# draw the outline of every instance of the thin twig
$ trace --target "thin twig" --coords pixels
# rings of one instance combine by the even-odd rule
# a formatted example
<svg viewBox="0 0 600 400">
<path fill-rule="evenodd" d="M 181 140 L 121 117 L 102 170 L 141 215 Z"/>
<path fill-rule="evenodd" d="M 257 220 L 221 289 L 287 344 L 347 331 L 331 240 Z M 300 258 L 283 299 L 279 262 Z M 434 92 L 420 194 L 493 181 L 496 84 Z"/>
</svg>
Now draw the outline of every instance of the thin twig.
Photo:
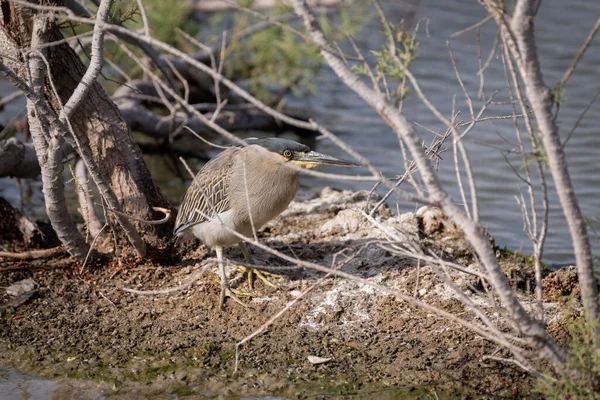
<svg viewBox="0 0 600 400">
<path fill-rule="evenodd" d="M 565 72 L 563 76 L 557 84 L 556 87 L 561 89 L 566 83 L 572 74 L 589 46 L 597 33 L 600 29 L 600 16 L 596 22 L 592 29 L 586 38 L 575 57 L 568 68 Z"/>
</svg>

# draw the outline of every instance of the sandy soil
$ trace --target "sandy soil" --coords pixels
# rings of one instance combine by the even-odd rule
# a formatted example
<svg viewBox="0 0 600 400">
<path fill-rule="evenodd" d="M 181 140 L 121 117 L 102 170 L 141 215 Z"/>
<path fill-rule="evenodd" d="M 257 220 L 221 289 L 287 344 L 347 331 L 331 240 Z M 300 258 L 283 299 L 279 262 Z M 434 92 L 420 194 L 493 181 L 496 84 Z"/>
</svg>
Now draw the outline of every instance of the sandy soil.
<svg viewBox="0 0 600 400">
<path fill-rule="evenodd" d="M 231 265 L 229 273 L 238 289 L 253 293 L 257 297 L 245 299 L 247 308 L 229 300 L 222 312 L 218 307 L 219 285 L 215 281 L 214 253 L 192 242 L 180 249 L 180 260 L 168 266 L 132 262 L 97 266 L 79 275 L 79 267 L 0 272 L 0 286 L 6 287 L 25 278 L 32 278 L 38 286 L 33 297 L 18 307 L 9 307 L 10 297 L 0 290 L 0 365 L 33 372 L 46 377 L 94 380 L 93 389 L 109 398 L 166 398 L 168 393 L 195 398 L 276 395 L 292 398 L 518 398 L 531 392 L 533 379 L 515 367 L 483 359 L 484 355 L 508 356 L 504 351 L 461 326 L 407 304 L 367 286 L 331 276 L 277 319 L 270 328 L 241 347 L 238 373 L 233 375 L 236 343 L 246 337 L 322 277 L 323 273 L 297 268 L 256 247 L 250 247 L 255 263 L 277 271 L 283 277 L 271 279 L 280 289 L 274 289 L 258 281 L 251 290 L 242 274 Z M 434 250 L 468 269 L 476 269 L 471 253 L 458 232 L 446 224 L 437 210 L 425 209 L 397 216 L 384 206 L 375 217 L 382 229 L 376 228 L 357 211 L 366 207 L 368 193 L 326 190 L 293 203 L 283 215 L 270 223 L 259 235 L 262 242 L 286 254 L 326 266 L 347 260 L 341 269 L 421 299 L 470 321 L 475 319 L 425 262 L 417 268 L 417 261 L 391 253 L 386 247 L 386 231 Z M 552 332 L 560 338 L 564 333 L 560 319 L 563 297 L 570 297 L 576 285 L 571 270 L 549 275 L 549 301 L 544 305 Z M 531 304 L 532 276 L 528 258 L 497 250 L 511 282 L 519 288 L 525 304 Z M 482 287 L 475 277 L 463 274 L 451 274 L 457 285 L 474 292 L 474 299 L 493 316 L 499 310 L 486 306 L 485 297 L 475 294 Z M 124 292 L 123 287 L 145 290 L 172 288 L 198 277 L 188 288 L 166 295 L 145 296 Z M 232 264 L 244 260 L 238 247 L 225 251 Z M 68 381 L 71 387 L 91 385 L 88 381 Z M 309 361 L 311 355 L 328 361 L 316 365 Z M 0 258 L 0 267 L 17 265 Z"/>
</svg>

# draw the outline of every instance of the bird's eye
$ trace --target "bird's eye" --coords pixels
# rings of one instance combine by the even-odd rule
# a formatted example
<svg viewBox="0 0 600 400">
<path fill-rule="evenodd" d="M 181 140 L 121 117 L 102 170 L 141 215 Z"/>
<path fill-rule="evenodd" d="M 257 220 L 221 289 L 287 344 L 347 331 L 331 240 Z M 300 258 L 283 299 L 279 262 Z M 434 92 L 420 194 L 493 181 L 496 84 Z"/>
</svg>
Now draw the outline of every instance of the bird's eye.
<svg viewBox="0 0 600 400">
<path fill-rule="evenodd" d="M 291 158 L 293 154 L 292 153 L 290 150 L 286 150 L 283 152 L 283 156 L 287 158 Z"/>
</svg>

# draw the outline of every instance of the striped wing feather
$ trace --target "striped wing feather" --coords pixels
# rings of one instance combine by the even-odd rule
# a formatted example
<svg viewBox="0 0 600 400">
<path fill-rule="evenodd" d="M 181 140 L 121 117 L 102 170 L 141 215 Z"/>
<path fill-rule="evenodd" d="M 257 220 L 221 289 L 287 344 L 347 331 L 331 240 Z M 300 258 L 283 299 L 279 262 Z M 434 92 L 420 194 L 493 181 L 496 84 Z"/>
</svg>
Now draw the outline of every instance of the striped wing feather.
<svg viewBox="0 0 600 400">
<path fill-rule="evenodd" d="M 234 161 L 233 156 L 239 149 L 235 148 L 231 148 L 222 152 L 208 162 L 200 171 L 196 176 L 188 189 L 180 206 L 176 221 L 174 234 L 178 235 L 191 226 L 201 223 L 215 216 L 220 213 L 227 211 L 230 207 L 230 203 L 228 186 L 230 177 L 231 167 Z"/>
</svg>

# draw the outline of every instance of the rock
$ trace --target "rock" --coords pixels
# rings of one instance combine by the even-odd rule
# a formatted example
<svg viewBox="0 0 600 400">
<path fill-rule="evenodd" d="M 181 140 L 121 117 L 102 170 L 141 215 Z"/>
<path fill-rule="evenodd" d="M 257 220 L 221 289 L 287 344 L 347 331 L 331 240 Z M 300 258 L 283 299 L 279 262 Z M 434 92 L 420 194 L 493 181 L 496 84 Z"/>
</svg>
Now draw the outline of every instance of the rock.
<svg viewBox="0 0 600 400">
<path fill-rule="evenodd" d="M 29 278 L 17 282 L 13 284 L 6 289 L 6 293 L 10 296 L 14 297 L 19 296 L 26 293 L 34 291 L 36 287 L 36 282 Z"/>
<path fill-rule="evenodd" d="M 416 215 L 419 220 L 420 225 L 423 232 L 427 235 L 432 235 L 436 233 L 442 232 L 444 229 L 444 215 L 440 209 L 426 206 L 417 209 Z"/>
<path fill-rule="evenodd" d="M 407 213 L 383 219 L 381 224 L 389 230 L 395 235 L 400 238 L 400 241 L 408 243 L 409 242 L 418 242 L 419 238 L 419 230 L 418 221 L 415 213 Z"/>
<path fill-rule="evenodd" d="M 331 233 L 340 233 L 344 234 L 356 232 L 362 227 L 366 227 L 368 223 L 362 215 L 355 211 L 350 209 L 340 211 L 333 219 L 326 222 L 319 230 L 320 234 Z"/>
</svg>

